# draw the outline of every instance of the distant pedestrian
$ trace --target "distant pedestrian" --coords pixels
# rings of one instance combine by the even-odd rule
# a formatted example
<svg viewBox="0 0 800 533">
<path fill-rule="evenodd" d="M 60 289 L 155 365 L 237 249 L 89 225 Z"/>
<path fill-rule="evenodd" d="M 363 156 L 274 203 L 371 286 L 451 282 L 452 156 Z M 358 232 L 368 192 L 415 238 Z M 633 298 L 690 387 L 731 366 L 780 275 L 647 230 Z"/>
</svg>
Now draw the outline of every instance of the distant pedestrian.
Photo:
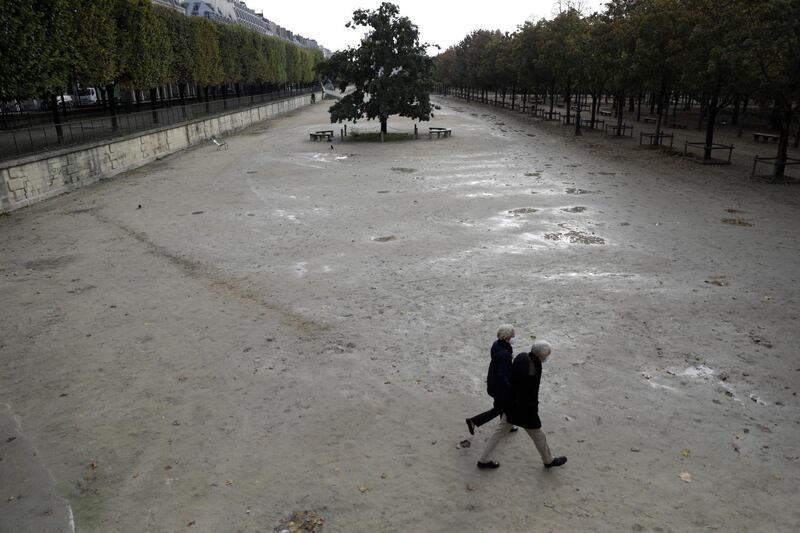
<svg viewBox="0 0 800 533">
<path fill-rule="evenodd" d="M 313 91 L 311 94 L 311 104 L 314 104 L 316 101 L 316 95 Z"/>
<path fill-rule="evenodd" d="M 478 468 L 499 468 L 499 463 L 491 459 L 495 447 L 508 433 L 513 423 L 525 429 L 536 447 L 546 468 L 561 466 L 567 462 L 567 457 L 553 457 L 547 443 L 546 437 L 541 428 L 541 423 L 538 412 L 538 396 L 542 370 L 542 364 L 550 355 L 552 351 L 551 345 L 545 341 L 538 341 L 533 344 L 530 353 L 519 353 L 513 361 L 511 372 L 511 384 L 512 398 L 508 408 L 490 439 L 485 450 L 478 463 Z"/>
</svg>

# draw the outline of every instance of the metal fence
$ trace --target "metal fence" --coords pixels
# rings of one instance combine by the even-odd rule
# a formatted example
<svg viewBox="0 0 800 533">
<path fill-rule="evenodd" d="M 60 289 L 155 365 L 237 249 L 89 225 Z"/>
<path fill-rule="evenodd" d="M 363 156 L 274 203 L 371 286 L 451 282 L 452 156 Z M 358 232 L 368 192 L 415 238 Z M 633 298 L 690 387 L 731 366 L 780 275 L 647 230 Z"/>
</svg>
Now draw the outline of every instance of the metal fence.
<svg viewBox="0 0 800 533">
<path fill-rule="evenodd" d="M 175 105 L 131 113 L 104 116 L 66 122 L 59 125 L 52 124 L 0 131 L 0 161 L 31 154 L 125 136 L 136 132 L 161 128 L 172 125 L 187 122 L 257 106 L 265 103 L 310 93 L 314 89 L 304 88 L 294 90 L 251 95 L 234 98 L 220 99 L 184 105 Z"/>
</svg>

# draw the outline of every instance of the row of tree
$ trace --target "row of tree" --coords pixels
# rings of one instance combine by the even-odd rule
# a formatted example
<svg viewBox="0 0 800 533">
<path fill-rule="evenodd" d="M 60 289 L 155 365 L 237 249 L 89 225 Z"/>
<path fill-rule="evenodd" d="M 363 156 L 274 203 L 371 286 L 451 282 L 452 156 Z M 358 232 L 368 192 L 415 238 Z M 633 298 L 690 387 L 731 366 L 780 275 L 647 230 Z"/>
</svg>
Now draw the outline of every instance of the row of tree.
<svg viewBox="0 0 800 533">
<path fill-rule="evenodd" d="M 192 17 L 154 5 L 150 0 L 39 0 L 6 3 L 0 13 L 0 49 L 4 50 L 0 68 L 0 101 L 46 97 L 53 102 L 65 87 L 75 85 L 102 87 L 107 95 L 113 111 L 115 88 L 149 90 L 154 103 L 157 87 L 177 84 L 182 99 L 188 83 L 204 88 L 206 97 L 211 86 L 233 87 L 238 94 L 242 85 L 305 83 L 315 80 L 314 67 L 322 58 L 321 51 L 298 47 L 277 37 L 266 36 L 241 26 L 213 23 L 202 17 Z"/>
<path fill-rule="evenodd" d="M 717 114 L 723 108 L 733 105 L 736 111 L 750 99 L 773 107 L 773 124 L 780 130 L 775 176 L 783 177 L 791 126 L 797 121 L 800 104 L 800 0 L 610 0 L 603 12 L 586 16 L 569 6 L 552 19 L 526 23 L 512 34 L 481 30 L 474 32 L 436 58 L 436 81 L 459 88 L 464 94 L 483 99 L 488 91 L 504 93 L 550 95 L 563 95 L 569 112 L 572 98 L 592 97 L 592 121 L 601 95 L 612 94 L 617 105 L 618 126 L 622 126 L 625 100 L 651 94 L 657 115 L 656 136 L 660 135 L 663 117 L 671 102 L 681 97 L 699 102 L 707 122 L 705 157 L 710 157 Z M 575 120 L 576 133 L 580 133 L 580 120 Z"/>
</svg>

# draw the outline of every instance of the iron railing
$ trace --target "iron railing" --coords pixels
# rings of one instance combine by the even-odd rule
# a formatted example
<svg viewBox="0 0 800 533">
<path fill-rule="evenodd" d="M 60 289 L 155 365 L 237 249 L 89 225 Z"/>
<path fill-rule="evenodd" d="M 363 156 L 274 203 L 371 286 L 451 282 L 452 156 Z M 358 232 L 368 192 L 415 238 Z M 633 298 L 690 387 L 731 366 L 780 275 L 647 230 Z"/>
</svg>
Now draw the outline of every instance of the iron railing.
<svg viewBox="0 0 800 533">
<path fill-rule="evenodd" d="M 126 136 L 137 132 L 155 129 L 258 106 L 265 103 L 288 98 L 312 92 L 312 87 L 289 91 L 271 92 L 183 105 L 175 104 L 170 106 L 113 116 L 108 115 L 86 119 L 68 121 L 57 125 L 52 123 L 44 125 L 0 131 L 0 161 L 37 153 L 91 143 Z"/>
</svg>

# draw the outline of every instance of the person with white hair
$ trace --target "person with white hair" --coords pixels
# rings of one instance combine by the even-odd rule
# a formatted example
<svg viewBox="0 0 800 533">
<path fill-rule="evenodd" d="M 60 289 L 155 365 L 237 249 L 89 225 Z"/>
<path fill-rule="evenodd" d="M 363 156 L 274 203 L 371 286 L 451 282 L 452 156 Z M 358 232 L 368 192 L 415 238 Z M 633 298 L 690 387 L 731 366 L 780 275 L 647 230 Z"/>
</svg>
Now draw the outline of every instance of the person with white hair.
<svg viewBox="0 0 800 533">
<path fill-rule="evenodd" d="M 474 434 L 474 428 L 484 424 L 500 415 L 500 424 L 504 429 L 505 433 L 516 431 L 517 427 L 504 423 L 504 417 L 510 408 L 512 399 L 510 378 L 513 355 L 512 345 L 514 341 L 515 333 L 514 327 L 508 323 L 500 326 L 497 332 L 497 339 L 493 344 L 490 351 L 491 360 L 487 377 L 487 391 L 494 401 L 492 409 L 465 420 L 470 434 Z M 485 464 L 478 462 L 479 468 L 496 468 L 489 463 Z M 489 442 L 488 446 L 492 447 L 497 444 L 492 444 L 493 435 Z"/>
<path fill-rule="evenodd" d="M 499 463 L 491 459 L 494 448 L 508 433 L 512 423 L 525 429 L 536 447 L 546 468 L 561 466 L 567 462 L 567 457 L 553 457 L 544 434 L 538 412 L 538 396 L 543 364 L 552 353 L 552 346 L 546 341 L 536 341 L 531 348 L 530 353 L 519 353 L 513 361 L 511 371 L 511 388 L 512 396 L 509 405 L 478 463 L 478 468 L 499 468 Z"/>
<path fill-rule="evenodd" d="M 503 324 L 498 328 L 497 339 L 492 345 L 490 351 L 490 363 L 487 378 L 487 392 L 494 400 L 493 407 L 489 410 L 472 417 L 465 419 L 470 434 L 474 436 L 475 428 L 487 423 L 504 412 L 504 407 L 507 407 L 510 401 L 510 375 L 513 353 L 513 345 L 515 334 L 515 328 L 509 324 Z M 509 431 L 516 431 L 517 427 L 512 427 Z"/>
</svg>

